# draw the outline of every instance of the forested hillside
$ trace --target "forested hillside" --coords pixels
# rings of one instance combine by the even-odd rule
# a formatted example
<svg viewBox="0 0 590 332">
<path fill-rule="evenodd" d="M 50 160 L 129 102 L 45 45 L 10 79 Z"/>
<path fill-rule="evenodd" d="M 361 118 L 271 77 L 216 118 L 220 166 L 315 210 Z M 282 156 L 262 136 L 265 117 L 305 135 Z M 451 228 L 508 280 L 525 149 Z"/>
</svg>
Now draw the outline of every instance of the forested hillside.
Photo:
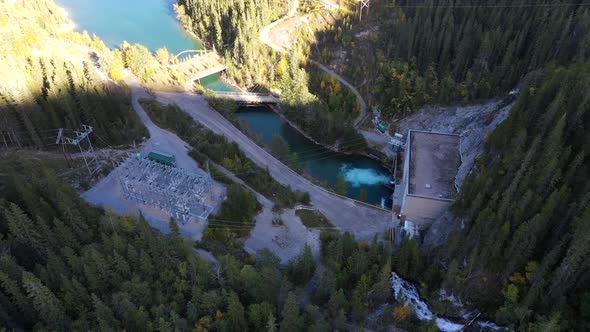
<svg viewBox="0 0 590 332">
<path fill-rule="evenodd" d="M 277 19 L 287 11 L 287 2 L 279 0 L 230 0 L 226 1 L 212 0 L 180 0 L 175 8 L 183 24 L 196 33 L 207 44 L 226 57 L 226 64 L 231 65 L 228 69 L 229 75 L 240 83 L 250 87 L 254 83 L 265 83 L 273 80 L 273 69 L 275 58 L 270 50 L 258 40 L 258 34 L 261 28 Z"/>
<path fill-rule="evenodd" d="M 175 8 L 182 22 L 207 43 L 225 56 L 228 76 L 239 84 L 248 88 L 260 88 L 280 91 L 282 107 L 287 117 L 317 141 L 331 145 L 339 141 L 363 141 L 363 137 L 357 134 L 352 127 L 352 120 L 357 116 L 359 109 L 355 96 L 338 82 L 328 77 L 314 67 L 307 66 L 307 61 L 310 51 L 310 42 L 314 37 L 308 33 L 311 28 L 303 26 L 291 32 L 292 48 L 283 54 L 278 54 L 260 41 L 259 36 L 261 29 L 286 13 L 288 2 L 271 0 L 250 1 L 238 0 L 225 1 L 221 0 L 180 0 Z M 325 21 L 322 15 L 313 16 L 310 20 Z M 357 149 L 362 150 L 363 145 L 359 144 Z"/>
<path fill-rule="evenodd" d="M 313 275 L 315 268 L 310 248 L 306 247 L 302 254 L 285 268 L 281 267 L 279 259 L 267 250 L 242 259 L 227 255 L 218 257 L 221 268 L 212 268 L 208 262 L 197 257 L 191 242 L 174 233 L 167 236 L 151 228 L 145 220 L 132 217 L 119 217 L 88 206 L 50 170 L 37 163 L 22 161 L 3 161 L 0 165 L 0 326 L 18 330 L 92 331 L 247 331 L 324 331 L 344 328 L 348 322 L 360 322 L 370 313 L 391 299 L 389 286 L 390 252 L 380 242 L 357 243 L 352 235 L 326 234 L 322 236 L 322 259 L 326 267 L 319 275 L 320 286 L 306 294 L 302 289 Z M 383 324 L 390 322 L 392 317 L 385 315 Z"/>
<path fill-rule="evenodd" d="M 347 52 L 348 63 L 343 66 L 346 76 L 356 81 L 358 86 L 364 86 L 364 93 L 373 98 L 387 116 L 406 115 L 426 103 L 453 103 L 495 97 L 514 89 L 525 74 L 550 63 L 563 64 L 590 56 L 590 7 L 582 0 L 569 1 L 547 0 L 517 2 L 510 0 L 486 1 L 457 0 L 449 1 L 427 0 L 402 0 L 394 1 L 372 0 L 371 15 L 368 22 L 358 23 L 358 12 L 341 21 L 331 30 L 320 36 L 318 54 L 325 62 L 336 60 L 338 49 Z"/>
<path fill-rule="evenodd" d="M 148 134 L 131 108 L 128 92 L 98 71 L 90 54 L 91 47 L 102 57 L 100 64 L 108 74 L 110 52 L 98 38 L 70 31 L 72 24 L 52 1 L 46 0 L 20 1 L 4 1 L 0 3 L 0 38 L 3 42 L 0 48 L 0 132 L 0 144 L 15 147 L 33 147 L 42 148 L 55 142 L 56 128 L 62 127 L 76 131 L 83 124 L 94 126 L 96 134 L 113 145 L 129 143 L 134 139 L 138 139 Z M 96 142 L 100 145 L 105 142 Z"/>
<path fill-rule="evenodd" d="M 590 130 L 590 63 L 580 63 L 560 68 L 530 78 L 509 118 L 489 137 L 483 157 L 477 164 L 475 174 L 467 179 L 452 209 L 461 219 L 462 227 L 438 253 L 438 257 L 425 268 L 430 271 L 442 261 L 442 287 L 461 295 L 494 317 L 497 323 L 511 326 L 520 331 L 526 330 L 529 322 L 537 321 L 536 328 L 553 326 L 552 330 L 568 330 L 585 331 L 590 329 L 590 264 L 587 258 L 590 250 Z M 439 279 L 426 272 L 429 285 L 438 285 Z"/>
</svg>

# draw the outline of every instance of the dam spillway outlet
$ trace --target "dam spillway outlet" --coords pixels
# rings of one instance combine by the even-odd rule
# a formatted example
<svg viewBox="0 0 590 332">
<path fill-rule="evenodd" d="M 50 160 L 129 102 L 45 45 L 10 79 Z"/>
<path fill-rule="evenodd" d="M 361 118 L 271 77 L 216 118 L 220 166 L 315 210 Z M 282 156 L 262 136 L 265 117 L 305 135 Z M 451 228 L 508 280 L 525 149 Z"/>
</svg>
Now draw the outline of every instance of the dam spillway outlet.
<svg viewBox="0 0 590 332">
<path fill-rule="evenodd" d="M 366 185 L 378 185 L 384 183 L 388 183 L 390 178 L 388 175 L 381 173 L 374 169 L 368 168 L 354 168 L 347 165 L 343 165 L 340 171 L 344 178 L 346 182 L 350 184 L 354 187 L 360 187 Z"/>
</svg>

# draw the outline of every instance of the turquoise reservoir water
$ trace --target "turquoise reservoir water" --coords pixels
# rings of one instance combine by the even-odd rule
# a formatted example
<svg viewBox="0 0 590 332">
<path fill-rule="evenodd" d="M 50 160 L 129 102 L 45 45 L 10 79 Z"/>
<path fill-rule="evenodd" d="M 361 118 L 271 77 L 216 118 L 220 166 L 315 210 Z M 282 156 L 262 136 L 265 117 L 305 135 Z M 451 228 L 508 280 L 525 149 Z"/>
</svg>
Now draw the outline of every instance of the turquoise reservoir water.
<svg viewBox="0 0 590 332">
<path fill-rule="evenodd" d="M 202 44 L 188 35 L 179 25 L 172 7 L 174 0 L 57 0 L 58 4 L 67 10 L 75 24 L 78 31 L 87 30 L 91 35 L 95 33 L 110 47 L 117 47 L 125 40 L 132 44 L 137 43 L 143 44 L 153 52 L 159 48 L 165 47 L 172 53 L 177 53 L 184 50 L 202 48 Z"/>
<path fill-rule="evenodd" d="M 66 9 L 72 19 L 76 24 L 76 30 L 80 31 L 87 30 L 90 35 L 96 34 L 111 48 L 118 47 L 125 40 L 132 44 L 141 43 L 153 52 L 160 48 L 166 48 L 175 55 L 184 50 L 203 49 L 202 43 L 188 35 L 180 26 L 173 9 L 174 0 L 57 0 L 58 5 Z M 202 79 L 202 86 L 217 91 L 235 91 L 232 87 L 224 83 L 217 74 Z"/>
<path fill-rule="evenodd" d="M 392 192 L 381 184 L 390 180 L 389 172 L 372 159 L 356 156 L 350 156 L 333 152 L 314 143 L 299 133 L 275 113 L 264 107 L 241 108 L 236 116 L 262 137 L 265 142 L 270 145 L 273 135 L 278 135 L 285 139 L 289 145 L 292 152 L 296 152 L 305 172 L 314 178 L 326 182 L 333 187 L 337 181 L 339 174 L 344 177 L 347 187 L 347 196 L 358 200 L 361 188 L 367 190 L 369 203 L 380 205 L 383 199 L 386 206 L 390 206 L 392 202 L 388 199 Z"/>
<path fill-rule="evenodd" d="M 200 81 L 200 84 L 205 87 L 212 90 L 217 91 L 236 91 L 235 89 L 222 81 L 219 73 L 202 78 Z"/>
</svg>

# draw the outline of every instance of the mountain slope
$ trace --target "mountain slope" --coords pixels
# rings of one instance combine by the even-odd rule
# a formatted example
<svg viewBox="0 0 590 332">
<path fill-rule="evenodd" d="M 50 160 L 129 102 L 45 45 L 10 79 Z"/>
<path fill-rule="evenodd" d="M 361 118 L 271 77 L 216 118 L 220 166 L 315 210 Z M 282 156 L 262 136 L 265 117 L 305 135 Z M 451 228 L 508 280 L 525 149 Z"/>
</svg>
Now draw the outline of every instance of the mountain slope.
<svg viewBox="0 0 590 332">
<path fill-rule="evenodd" d="M 590 63 L 578 63 L 568 67 L 552 70 L 547 74 L 531 78 L 523 90 L 517 104 L 509 117 L 488 139 L 485 151 L 474 173 L 465 183 L 452 210 L 463 219 L 463 229 L 452 237 L 440 256 L 449 263 L 443 285 L 458 292 L 489 310 L 496 310 L 497 323 L 510 324 L 520 330 L 526 328 L 526 322 L 539 319 L 536 315 L 547 318 L 561 317 L 561 325 L 565 328 L 584 330 L 589 328 L 590 316 L 586 309 L 590 303 L 590 265 L 586 258 L 590 250 L 590 159 Z"/>
<path fill-rule="evenodd" d="M 51 0 L 35 0 L 31 1 L 4 1 L 0 3 L 0 35 L 3 42 L 0 55 L 0 144 L 12 147 L 31 147 L 42 148 L 53 144 L 59 127 L 76 130 L 83 124 L 95 126 L 95 134 L 112 145 L 128 143 L 147 134 L 131 107 L 127 90 L 107 78 L 100 68 L 109 72 L 111 52 L 98 38 L 91 39 L 88 35 L 70 31 L 72 24 Z M 94 56 L 93 52 L 97 52 L 100 59 Z M 99 145 L 108 144 L 100 141 Z"/>
</svg>

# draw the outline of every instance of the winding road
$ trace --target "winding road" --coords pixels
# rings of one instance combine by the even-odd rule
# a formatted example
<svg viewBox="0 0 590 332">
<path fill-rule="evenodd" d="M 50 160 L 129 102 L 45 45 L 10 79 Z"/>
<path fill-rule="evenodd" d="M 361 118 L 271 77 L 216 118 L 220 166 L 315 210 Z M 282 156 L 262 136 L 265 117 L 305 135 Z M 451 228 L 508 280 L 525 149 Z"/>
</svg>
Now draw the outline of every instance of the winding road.
<svg viewBox="0 0 590 332">
<path fill-rule="evenodd" d="M 312 59 L 307 60 L 312 63 L 331 76 L 337 79 L 340 83 L 344 85 L 352 91 L 358 99 L 360 107 L 360 113 L 354 121 L 353 124 L 357 130 L 361 123 L 365 118 L 367 114 L 367 105 L 364 99 L 358 90 L 341 76 L 326 66 Z M 295 15 L 299 6 L 299 0 L 295 0 L 291 9 L 286 15 L 278 20 L 273 22 L 262 29 L 259 35 L 260 40 L 269 47 L 278 52 L 284 52 L 285 48 L 272 42 L 271 34 L 273 29 L 287 20 L 295 17 Z M 305 20 L 304 17 L 298 17 L 302 20 Z"/>
<path fill-rule="evenodd" d="M 354 121 L 354 127 L 357 128 L 360 124 L 367 114 L 367 107 L 366 103 L 364 99 L 360 93 L 352 84 L 347 81 L 342 77 L 326 66 L 314 60 L 310 59 L 308 61 L 316 65 L 317 66 L 329 75 L 337 79 L 339 82 L 347 87 L 354 93 L 358 100 L 360 105 L 360 113 Z"/>
<path fill-rule="evenodd" d="M 296 13 L 299 6 L 299 0 L 294 0 L 293 5 L 287 14 L 278 20 L 271 23 L 262 29 L 259 34 L 259 37 L 262 42 L 274 50 L 278 52 L 282 52 L 285 50 L 281 46 L 274 44 L 271 40 L 269 36 L 272 29 L 286 20 L 295 16 Z"/>
</svg>

